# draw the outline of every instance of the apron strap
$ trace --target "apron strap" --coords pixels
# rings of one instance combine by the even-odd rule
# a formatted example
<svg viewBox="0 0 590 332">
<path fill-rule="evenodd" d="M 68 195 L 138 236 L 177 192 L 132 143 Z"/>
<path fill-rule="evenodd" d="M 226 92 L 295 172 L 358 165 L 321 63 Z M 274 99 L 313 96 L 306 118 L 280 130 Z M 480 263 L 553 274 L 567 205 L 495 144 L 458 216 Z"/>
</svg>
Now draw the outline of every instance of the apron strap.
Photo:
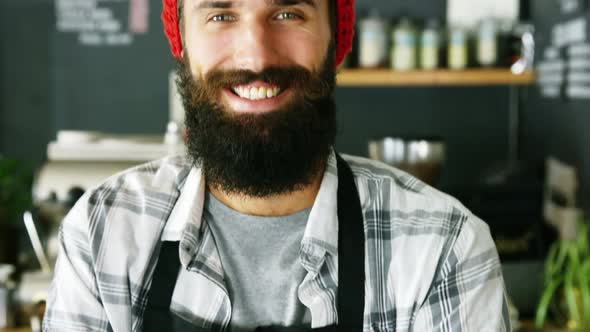
<svg viewBox="0 0 590 332">
<path fill-rule="evenodd" d="M 149 290 L 148 299 L 144 313 L 143 320 L 143 332 L 182 331 L 190 331 L 194 330 L 194 326 L 187 321 L 173 314 L 170 310 L 171 300 L 181 265 L 179 257 L 179 242 L 161 242 L 161 245 L 158 261 L 153 274 L 152 283 Z"/>
<path fill-rule="evenodd" d="M 337 301 L 338 325 L 315 329 L 313 331 L 341 331 L 343 327 L 348 331 L 362 331 L 364 319 L 365 285 L 364 220 L 359 196 L 351 169 L 348 165 L 337 153 L 338 180 L 337 203 L 339 225 L 338 240 L 338 280 Z M 168 331 L 190 331 L 191 324 L 171 313 L 170 306 L 173 292 L 181 265 L 178 250 L 179 242 L 162 242 L 157 263 L 148 295 L 148 300 L 144 314 L 143 331 L 153 332 Z M 297 328 L 261 327 L 256 331 L 301 331 L 306 331 Z"/>
<path fill-rule="evenodd" d="M 359 196 L 351 169 L 341 156 L 337 154 L 338 180 L 337 200 L 339 225 L 338 240 L 338 289 L 337 294 L 338 326 L 347 327 L 347 331 L 362 331 L 364 319 L 365 287 L 365 239 L 363 215 Z"/>
</svg>

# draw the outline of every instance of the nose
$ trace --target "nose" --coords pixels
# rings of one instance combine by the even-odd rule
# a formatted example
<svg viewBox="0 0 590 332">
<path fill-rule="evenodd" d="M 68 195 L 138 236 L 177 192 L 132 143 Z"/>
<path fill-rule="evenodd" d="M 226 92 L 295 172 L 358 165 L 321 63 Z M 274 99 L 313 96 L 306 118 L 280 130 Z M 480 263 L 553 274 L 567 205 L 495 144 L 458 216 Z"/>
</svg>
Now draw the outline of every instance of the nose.
<svg viewBox="0 0 590 332">
<path fill-rule="evenodd" d="M 274 34 L 271 26 L 260 20 L 254 20 L 250 22 L 245 22 L 238 33 L 240 35 L 235 40 L 235 46 L 234 59 L 236 66 L 240 69 L 250 70 L 256 72 L 260 72 L 266 68 L 273 65 L 278 65 L 280 60 L 274 40 Z"/>
</svg>

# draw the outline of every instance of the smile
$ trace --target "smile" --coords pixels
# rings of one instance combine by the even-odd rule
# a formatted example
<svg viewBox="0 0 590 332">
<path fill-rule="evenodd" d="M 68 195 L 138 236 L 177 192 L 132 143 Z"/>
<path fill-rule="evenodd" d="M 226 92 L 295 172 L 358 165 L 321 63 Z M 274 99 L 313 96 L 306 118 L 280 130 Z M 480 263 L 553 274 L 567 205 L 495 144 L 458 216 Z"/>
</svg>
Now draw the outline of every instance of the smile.
<svg viewBox="0 0 590 332">
<path fill-rule="evenodd" d="M 253 100 L 260 100 L 273 98 L 280 94 L 281 88 L 277 86 L 268 84 L 251 84 L 249 85 L 239 85 L 232 87 L 232 91 L 238 96 L 244 99 Z"/>
<path fill-rule="evenodd" d="M 293 96 L 293 89 L 286 87 L 281 87 L 275 84 L 259 80 L 247 83 L 235 85 L 222 89 L 222 94 L 224 101 L 231 111 L 241 113 L 263 113 L 281 109 Z"/>
</svg>

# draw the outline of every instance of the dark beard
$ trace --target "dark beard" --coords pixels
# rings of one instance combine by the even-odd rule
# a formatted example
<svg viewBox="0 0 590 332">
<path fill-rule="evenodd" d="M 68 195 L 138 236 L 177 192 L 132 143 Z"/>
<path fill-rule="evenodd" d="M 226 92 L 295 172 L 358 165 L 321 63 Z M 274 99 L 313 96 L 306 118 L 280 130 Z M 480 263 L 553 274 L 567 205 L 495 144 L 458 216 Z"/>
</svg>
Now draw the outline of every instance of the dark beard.
<svg viewBox="0 0 590 332">
<path fill-rule="evenodd" d="M 194 79 L 186 62 L 178 62 L 177 70 L 178 78 L 177 83 L 185 108 L 189 155 L 201 166 L 208 184 L 227 193 L 257 197 L 265 197 L 293 192 L 311 184 L 324 168 L 337 134 L 336 109 L 333 94 L 335 79 L 333 60 L 326 60 L 319 73 L 313 73 L 302 67 L 270 67 L 259 73 L 241 70 L 233 71 L 214 71 L 206 75 L 204 79 Z M 259 80 L 285 88 L 289 87 L 294 93 L 293 98 L 284 108 L 261 114 L 238 114 L 219 103 L 221 89 L 237 85 Z"/>
</svg>

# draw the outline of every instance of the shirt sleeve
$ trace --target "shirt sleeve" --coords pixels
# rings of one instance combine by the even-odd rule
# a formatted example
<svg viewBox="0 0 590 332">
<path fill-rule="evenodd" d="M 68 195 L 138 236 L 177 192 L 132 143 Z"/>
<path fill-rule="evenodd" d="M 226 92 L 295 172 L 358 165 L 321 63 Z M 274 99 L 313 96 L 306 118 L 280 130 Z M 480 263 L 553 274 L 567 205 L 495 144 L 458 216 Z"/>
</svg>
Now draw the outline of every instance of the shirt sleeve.
<svg viewBox="0 0 590 332">
<path fill-rule="evenodd" d="M 426 300 L 418 311 L 414 324 L 414 331 L 511 331 L 506 294 L 499 257 L 488 226 L 474 215 L 469 215 L 466 220 L 442 262 Z"/>
<path fill-rule="evenodd" d="M 87 196 L 85 194 L 70 211 L 62 223 L 59 234 L 59 248 L 58 257 L 54 271 L 54 277 L 49 292 L 42 330 L 48 332 L 58 331 L 62 332 L 73 331 L 112 331 L 99 295 L 89 237 L 88 206 Z"/>
</svg>

